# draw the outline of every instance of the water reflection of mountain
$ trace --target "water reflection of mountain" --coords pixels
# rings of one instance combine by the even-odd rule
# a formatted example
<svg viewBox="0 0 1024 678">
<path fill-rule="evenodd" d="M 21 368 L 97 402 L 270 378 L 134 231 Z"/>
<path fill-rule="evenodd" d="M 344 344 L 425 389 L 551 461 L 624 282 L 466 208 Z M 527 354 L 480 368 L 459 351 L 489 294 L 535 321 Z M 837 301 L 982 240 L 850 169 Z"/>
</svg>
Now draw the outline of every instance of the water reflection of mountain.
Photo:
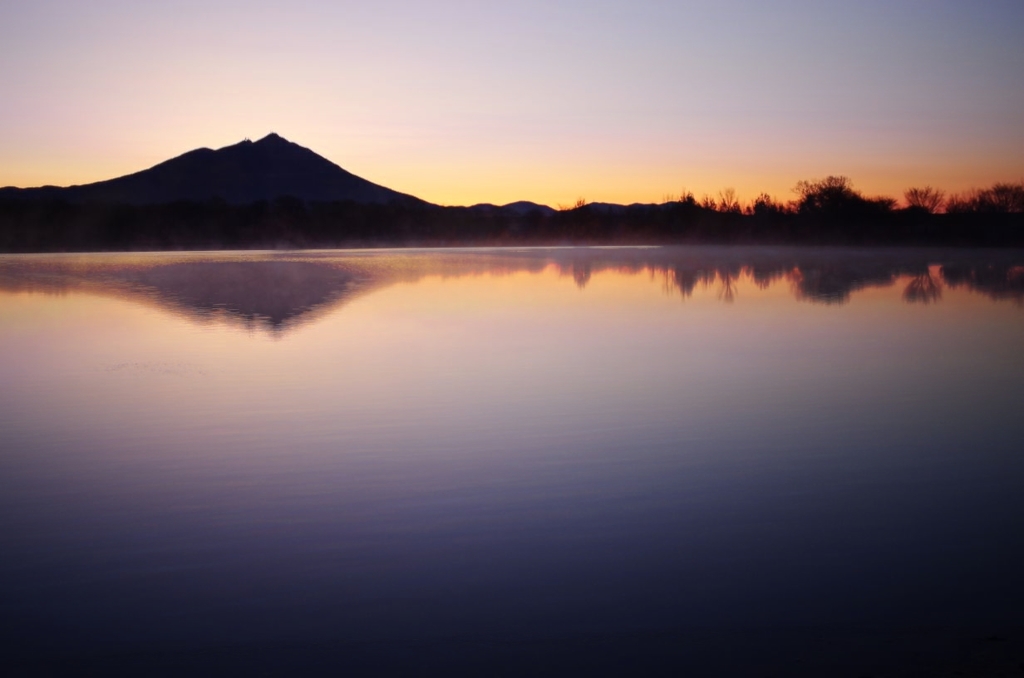
<svg viewBox="0 0 1024 678">
<path fill-rule="evenodd" d="M 913 303 L 941 302 L 943 287 L 970 289 L 994 299 L 1024 303 L 1024 253 L 1003 251 L 983 252 L 956 251 L 698 247 L 665 247 L 661 248 L 610 248 L 352 251 L 293 253 L 208 253 L 196 254 L 0 256 L 0 290 L 61 294 L 77 291 L 116 296 L 150 304 L 199 322 L 227 322 L 278 334 L 313 320 L 362 294 L 386 285 L 436 275 L 449 277 L 541 271 L 551 267 L 584 289 L 595 274 L 606 271 L 662 276 L 668 290 L 689 298 L 698 287 L 713 287 L 723 302 L 736 300 L 738 281 L 745 276 L 762 288 L 785 283 L 797 298 L 815 303 L 842 304 L 860 289 L 904 284 L 903 300 Z"/>
<path fill-rule="evenodd" d="M 318 311 L 342 303 L 361 289 L 353 272 L 341 268 L 300 261 L 251 260 L 247 261 L 180 262 L 159 266 L 139 268 L 123 274 L 122 279 L 134 290 L 142 294 L 150 294 L 160 304 L 170 306 L 187 315 L 200 318 L 211 318 L 221 315 L 240 321 L 249 326 L 260 325 L 278 332 L 316 315 Z"/>
<path fill-rule="evenodd" d="M 195 255 L 104 255 L 64 257 L 0 258 L 0 290 L 63 294 L 79 292 L 122 298 L 151 305 L 200 323 L 221 322 L 278 334 L 316 319 L 322 314 L 372 288 L 374 282 L 357 267 L 332 266 L 320 261 L 269 256 Z"/>
</svg>

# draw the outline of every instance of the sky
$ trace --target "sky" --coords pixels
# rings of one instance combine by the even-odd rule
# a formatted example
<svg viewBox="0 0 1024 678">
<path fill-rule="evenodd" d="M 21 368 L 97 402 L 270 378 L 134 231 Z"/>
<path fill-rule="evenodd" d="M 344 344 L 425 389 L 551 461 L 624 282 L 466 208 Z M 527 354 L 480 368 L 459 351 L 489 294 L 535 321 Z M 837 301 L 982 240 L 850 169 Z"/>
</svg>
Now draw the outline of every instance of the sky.
<svg viewBox="0 0 1024 678">
<path fill-rule="evenodd" d="M 660 202 L 690 190 L 699 198 L 732 187 L 743 201 L 765 192 L 789 201 L 796 181 L 846 174 L 864 194 L 898 197 L 910 186 L 932 185 L 954 192 L 1024 178 L 1024 3 L 1020 0 L 928 1 L 726 0 L 722 2 L 577 0 L 499 2 L 458 0 L 349 2 L 322 0 L 260 1 L 0 0 L 0 185 L 84 184 L 137 171 L 197 147 L 217 148 L 275 132 L 372 181 L 443 205 L 530 200 L 555 206 L 585 201 Z"/>
</svg>

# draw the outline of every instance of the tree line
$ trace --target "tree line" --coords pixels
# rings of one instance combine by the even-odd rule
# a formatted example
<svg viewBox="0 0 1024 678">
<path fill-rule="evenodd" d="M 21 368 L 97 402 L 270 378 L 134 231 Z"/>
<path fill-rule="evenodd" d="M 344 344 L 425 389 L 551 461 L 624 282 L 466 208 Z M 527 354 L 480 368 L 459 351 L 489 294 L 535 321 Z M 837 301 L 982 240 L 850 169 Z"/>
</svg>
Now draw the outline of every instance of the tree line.
<svg viewBox="0 0 1024 678">
<path fill-rule="evenodd" d="M 949 196 L 931 187 L 908 189 L 903 207 L 892 198 L 863 196 L 846 177 L 832 176 L 796 185 L 796 199 L 785 204 L 764 193 L 743 206 L 730 189 L 698 201 L 690 192 L 661 204 L 620 206 L 589 204 L 583 200 L 561 210 L 444 207 L 422 204 L 371 205 L 352 202 L 309 202 L 287 197 L 238 206 L 221 200 L 145 205 L 75 203 L 58 199 L 0 198 L 0 252 L 287 248 L 486 245 L 729 243 L 876 245 L 1024 246 L 1024 183 L 998 183 L 989 188 Z"/>
<path fill-rule="evenodd" d="M 947 195 L 945 191 L 928 186 L 908 188 L 904 193 L 904 207 L 900 207 L 896 199 L 889 197 L 866 197 L 854 188 L 851 180 L 844 176 L 829 176 L 817 181 L 799 181 L 794 190 L 798 198 L 786 204 L 763 192 L 746 206 L 741 206 L 732 188 L 720 191 L 718 200 L 706 195 L 698 204 L 692 193 L 684 192 L 680 199 L 717 211 L 749 214 L 789 214 L 845 216 L 873 216 L 903 210 L 919 214 L 968 214 L 972 213 L 995 214 L 1024 213 L 1024 181 L 1015 183 L 999 182 L 988 188 Z"/>
</svg>

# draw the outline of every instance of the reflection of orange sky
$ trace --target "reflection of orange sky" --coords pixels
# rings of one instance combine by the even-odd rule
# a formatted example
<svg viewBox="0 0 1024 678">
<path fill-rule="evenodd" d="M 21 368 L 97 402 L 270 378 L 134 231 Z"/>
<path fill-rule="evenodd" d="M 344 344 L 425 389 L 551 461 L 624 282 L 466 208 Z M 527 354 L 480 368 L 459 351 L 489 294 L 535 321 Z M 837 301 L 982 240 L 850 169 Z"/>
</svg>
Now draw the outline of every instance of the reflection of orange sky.
<svg viewBox="0 0 1024 678">
<path fill-rule="evenodd" d="M 538 312 L 560 312 L 580 305 L 613 309 L 637 307 L 662 307 L 714 305 L 805 305 L 814 299 L 806 299 L 797 288 L 803 274 L 798 268 L 777 274 L 768 281 L 757 281 L 748 267 L 739 267 L 734 275 L 710 268 L 689 293 L 681 291 L 670 270 L 655 268 L 604 267 L 577 269 L 578 263 L 548 263 L 539 270 L 493 267 L 489 270 L 421 273 L 404 258 L 373 257 L 363 261 L 369 266 L 379 265 L 395 278 L 383 275 L 378 283 L 360 287 L 360 294 L 336 307 L 330 305 L 315 311 L 307 322 L 317 323 L 333 315 L 352 316 L 356 309 L 368 306 L 386 313 L 395 305 L 409 308 L 405 312 L 425 313 L 437 318 L 458 313 L 487 313 L 496 308 L 520 308 Z M 262 326 L 239 321 L 223 311 L 198 315 L 149 293 L 134 291 L 130 288 L 87 279 L 54 291 L 30 286 L 19 292 L 1 292 L 4 325 L 8 327 L 38 324 L 55 326 L 69 319 L 85 320 L 100 309 L 120 308 L 124 299 L 143 309 L 151 320 L 173 315 L 188 323 L 206 326 L 227 324 L 251 334 Z M 891 284 L 868 283 L 864 288 L 853 289 L 845 303 L 891 304 L 906 307 L 905 291 L 913 278 L 905 275 L 893 277 Z M 221 261 L 223 254 L 116 254 L 105 264 L 121 268 L 201 260 Z M 939 283 L 941 305 L 975 303 L 968 288 L 950 289 Z M 95 268 L 96 255 L 58 255 L 67 270 Z M 232 259 L 260 261 L 266 256 L 257 253 L 250 255 L 232 255 Z M 934 280 L 940 281 L 939 266 L 930 266 L 929 273 Z M 53 303 L 39 305 L 37 296 L 49 297 Z M 287 330 L 294 333 L 302 323 Z"/>
<path fill-rule="evenodd" d="M 907 304 L 901 299 L 908 277 L 898 278 L 893 285 L 855 291 L 846 305 L 815 304 L 795 298 L 785 278 L 761 288 L 745 271 L 733 281 L 733 302 L 723 303 L 721 276 L 698 285 L 686 299 L 660 273 L 606 270 L 593 273 L 582 290 L 568 273 L 550 265 L 537 272 L 448 276 L 433 274 L 377 288 L 280 336 L 221 324 L 202 324 L 146 304 L 71 290 L 64 294 L 0 293 L 0 370 L 12 413 L 29 418 L 59 407 L 70 416 L 76 431 L 117 430 L 124 436 L 149 435 L 169 411 L 189 424 L 166 431 L 167 437 L 187 446 L 197 430 L 242 437 L 280 425 L 282 434 L 336 430 L 342 420 L 357 434 L 430 439 L 423 426 L 444 437 L 455 421 L 475 421 L 484 437 L 488 426 L 511 426 L 520 410 L 541 418 L 555 411 L 571 425 L 596 425 L 628 408 L 645 410 L 650 417 L 669 417 L 679 406 L 698 407 L 706 391 L 724 388 L 729 392 L 747 379 L 785 379 L 809 357 L 843 356 L 835 378 L 858 379 L 859 372 L 883 370 L 909 353 L 970 351 L 978 357 L 1006 342 L 1024 341 L 1021 311 L 1013 305 L 994 303 L 962 289 L 945 289 L 940 304 Z M 444 418 L 405 430 L 400 416 L 438 407 Z"/>
<path fill-rule="evenodd" d="M 721 190 L 732 187 L 744 204 L 765 192 L 784 202 L 795 199 L 794 188 L 798 181 L 818 179 L 831 174 L 850 176 L 856 189 L 870 196 L 883 195 L 901 200 L 907 187 L 928 185 L 940 187 L 948 192 L 960 192 L 1002 181 L 1016 181 L 1024 172 L 1024 167 L 1018 159 L 1008 157 L 995 148 L 984 152 L 967 148 L 952 162 L 947 154 L 923 154 L 915 158 L 883 156 L 859 157 L 854 147 L 833 158 L 793 158 L 787 155 L 802 149 L 789 147 L 786 153 L 768 149 L 763 156 L 751 155 L 726 161 L 714 153 L 695 159 L 689 151 L 685 163 L 656 158 L 661 151 L 651 147 L 645 160 L 630 153 L 613 164 L 596 157 L 524 167 L 520 172 L 505 166 L 487 166 L 483 157 L 475 168 L 472 159 L 448 168 L 445 162 L 427 162 L 415 167 L 388 167 L 383 164 L 370 168 L 375 181 L 444 205 L 468 205 L 483 202 L 502 204 L 525 199 L 555 207 L 572 205 L 581 197 L 589 202 L 634 203 L 659 203 L 676 198 L 684 191 L 692 192 L 698 199 L 705 195 L 717 198 Z"/>
</svg>

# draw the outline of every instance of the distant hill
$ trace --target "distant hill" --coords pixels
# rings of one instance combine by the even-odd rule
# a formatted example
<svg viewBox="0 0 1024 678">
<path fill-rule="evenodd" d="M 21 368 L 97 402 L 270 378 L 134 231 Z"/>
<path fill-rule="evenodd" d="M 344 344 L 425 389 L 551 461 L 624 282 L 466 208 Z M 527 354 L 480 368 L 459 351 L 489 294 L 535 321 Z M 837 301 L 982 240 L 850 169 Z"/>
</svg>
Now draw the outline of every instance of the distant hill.
<svg viewBox="0 0 1024 678">
<path fill-rule="evenodd" d="M 500 206 L 489 203 L 481 203 L 470 206 L 466 209 L 478 213 L 488 214 L 501 213 L 506 213 L 517 216 L 523 216 L 535 212 L 545 216 L 552 214 L 557 211 L 548 206 L 528 201 L 519 201 Z"/>
<path fill-rule="evenodd" d="M 528 201 L 518 201 L 501 206 L 503 209 L 519 215 L 524 215 L 533 212 L 538 212 L 543 215 L 548 215 L 553 214 L 556 210 L 548 206 Z"/>
<path fill-rule="evenodd" d="M 53 198 L 79 203 L 117 203 L 139 205 L 162 204 L 180 201 L 203 201 L 221 199 L 232 204 L 245 204 L 288 196 L 311 202 L 351 201 L 366 204 L 427 204 L 416 198 L 378 185 L 352 174 L 312 151 L 272 133 L 256 142 L 248 140 L 216 150 L 200 148 L 136 173 L 96 183 L 68 187 L 0 188 L 0 198 Z"/>
</svg>

